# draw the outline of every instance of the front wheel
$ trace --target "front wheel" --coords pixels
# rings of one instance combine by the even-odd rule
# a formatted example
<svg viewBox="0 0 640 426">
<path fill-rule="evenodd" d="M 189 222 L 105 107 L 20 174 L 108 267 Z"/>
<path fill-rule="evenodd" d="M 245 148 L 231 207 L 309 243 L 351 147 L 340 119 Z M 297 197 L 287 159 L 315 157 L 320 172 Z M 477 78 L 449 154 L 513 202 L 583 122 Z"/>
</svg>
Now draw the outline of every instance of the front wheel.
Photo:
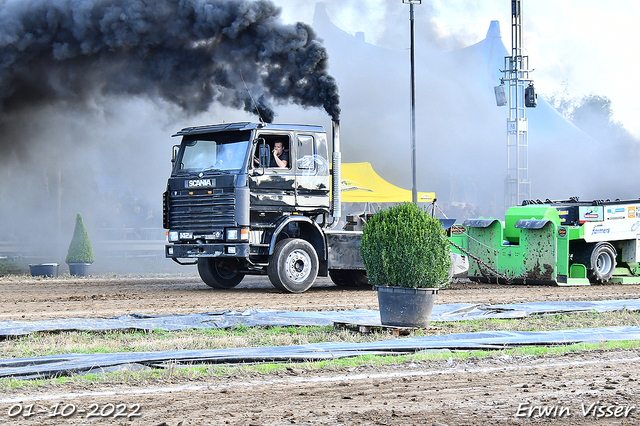
<svg viewBox="0 0 640 426">
<path fill-rule="evenodd" d="M 271 282 L 274 286 L 282 291 L 290 293 L 302 293 L 311 287 L 315 281 L 318 271 L 318 258 L 315 250 L 311 244 L 304 240 L 290 238 L 278 242 L 275 247 L 267 268 L 268 275 Z"/>
<path fill-rule="evenodd" d="M 229 289 L 234 287 L 240 283 L 244 277 L 243 273 L 238 272 L 239 262 L 235 259 L 199 258 L 197 262 L 197 269 L 202 280 L 210 287 L 220 289 Z"/>
<path fill-rule="evenodd" d="M 590 257 L 591 271 L 590 271 L 592 280 L 604 283 L 610 280 L 616 268 L 616 252 L 614 247 L 610 243 L 602 242 L 596 245 L 593 250 Z"/>
</svg>

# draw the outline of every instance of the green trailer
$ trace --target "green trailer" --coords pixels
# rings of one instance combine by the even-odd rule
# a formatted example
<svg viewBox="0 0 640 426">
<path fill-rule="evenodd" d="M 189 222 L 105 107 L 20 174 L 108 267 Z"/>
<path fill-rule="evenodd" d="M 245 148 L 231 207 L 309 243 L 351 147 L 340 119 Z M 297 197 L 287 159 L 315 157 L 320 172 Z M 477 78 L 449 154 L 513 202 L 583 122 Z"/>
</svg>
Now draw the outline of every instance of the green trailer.
<svg viewBox="0 0 640 426">
<path fill-rule="evenodd" d="M 529 202 L 523 205 L 509 208 L 503 221 L 495 219 L 472 219 L 453 227 L 450 238 L 455 253 L 468 256 L 469 260 L 468 276 L 472 281 L 514 283 L 554 283 L 561 286 L 608 282 L 632 284 L 640 283 L 640 200 L 624 201 L 596 201 L 582 202 L 575 198 L 563 201 Z"/>
</svg>

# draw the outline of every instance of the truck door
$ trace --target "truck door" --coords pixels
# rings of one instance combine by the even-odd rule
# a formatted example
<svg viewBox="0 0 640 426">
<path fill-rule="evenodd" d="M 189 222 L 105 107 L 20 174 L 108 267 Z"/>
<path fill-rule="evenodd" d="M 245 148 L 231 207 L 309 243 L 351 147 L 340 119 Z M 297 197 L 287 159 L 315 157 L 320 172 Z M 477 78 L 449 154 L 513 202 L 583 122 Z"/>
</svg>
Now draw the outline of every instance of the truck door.
<svg viewBox="0 0 640 426">
<path fill-rule="evenodd" d="M 295 207 L 295 171 L 291 159 L 292 136 L 288 133 L 260 133 L 257 138 L 262 141 L 253 146 L 251 171 L 249 175 L 249 185 L 251 196 L 251 207 L 257 211 L 271 212 L 276 211 L 293 211 Z M 273 158 L 276 144 L 282 144 L 284 152 L 279 158 L 288 158 L 287 167 L 278 167 Z M 256 163 L 259 156 L 260 145 L 268 147 L 270 160 L 267 167 L 261 167 Z"/>
<path fill-rule="evenodd" d="M 302 210 L 306 210 L 327 207 L 329 203 L 329 192 L 330 184 L 329 165 L 325 155 L 322 151 L 325 150 L 326 143 L 324 134 L 320 135 L 316 134 L 296 134 L 296 159 L 295 163 L 296 173 L 296 203 Z"/>
</svg>

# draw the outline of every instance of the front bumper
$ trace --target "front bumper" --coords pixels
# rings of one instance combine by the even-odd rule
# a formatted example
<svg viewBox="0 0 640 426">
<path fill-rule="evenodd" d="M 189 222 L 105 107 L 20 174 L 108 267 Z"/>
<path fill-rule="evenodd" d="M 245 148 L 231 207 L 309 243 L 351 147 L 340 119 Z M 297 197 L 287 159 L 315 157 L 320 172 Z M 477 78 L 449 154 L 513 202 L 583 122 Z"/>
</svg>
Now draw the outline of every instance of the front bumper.
<svg viewBox="0 0 640 426">
<path fill-rule="evenodd" d="M 165 246 L 165 256 L 168 258 L 189 258 L 212 257 L 249 258 L 250 248 L 249 243 L 207 243 L 205 244 L 169 244 Z"/>
</svg>

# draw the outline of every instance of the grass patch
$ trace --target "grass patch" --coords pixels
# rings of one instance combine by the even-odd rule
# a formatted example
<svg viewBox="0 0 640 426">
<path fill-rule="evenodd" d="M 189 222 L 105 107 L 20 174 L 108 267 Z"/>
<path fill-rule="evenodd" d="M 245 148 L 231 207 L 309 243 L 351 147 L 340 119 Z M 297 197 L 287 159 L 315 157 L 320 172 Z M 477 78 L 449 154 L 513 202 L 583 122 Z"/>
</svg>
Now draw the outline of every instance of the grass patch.
<svg viewBox="0 0 640 426">
<path fill-rule="evenodd" d="M 11 275 L 23 275 L 30 274 L 30 269 L 28 264 L 23 261 L 14 260 L 8 259 L 0 259 L 0 276 Z"/>
<path fill-rule="evenodd" d="M 0 358 L 25 358 L 72 353 L 140 352 L 155 351 L 222 349 L 245 347 L 286 346 L 310 344 L 325 342 L 341 342 L 362 343 L 392 338 L 388 334 L 376 333 L 370 335 L 355 333 L 345 330 L 336 330 L 332 326 L 312 327 L 273 327 L 269 328 L 242 326 L 224 330 L 214 329 L 199 329 L 170 332 L 159 330 L 145 331 L 85 332 L 63 332 L 59 333 L 39 332 L 18 338 L 5 340 L 0 347 Z"/>
<path fill-rule="evenodd" d="M 301 345 L 328 342 L 364 343 L 394 338 L 386 332 L 376 332 L 367 334 L 335 329 L 331 326 L 275 327 L 253 327 L 239 326 L 231 329 L 202 329 L 175 331 L 170 332 L 160 330 L 142 331 L 88 332 L 79 331 L 55 333 L 43 332 L 33 333 L 23 337 L 7 339 L 0 346 L 0 359 L 36 357 L 69 353 L 96 353 L 226 349 L 244 347 L 282 346 Z M 464 333 L 483 331 L 544 331 L 581 328 L 594 328 L 616 326 L 640 326 L 640 312 L 624 310 L 609 312 L 588 312 L 529 317 L 522 319 L 487 319 L 451 322 L 432 322 L 430 328 L 411 332 L 410 337 Z"/>
<path fill-rule="evenodd" d="M 391 366 L 410 365 L 415 368 L 432 368 L 445 367 L 452 363 L 469 363 L 482 359 L 491 359 L 508 357 L 517 358 L 562 355 L 570 353 L 581 353 L 593 351 L 640 350 L 640 341 L 612 341 L 591 344 L 583 343 L 570 345 L 546 347 L 538 346 L 526 346 L 509 349 L 486 351 L 482 350 L 464 351 L 429 350 L 407 355 L 387 356 L 366 355 L 355 357 L 314 362 L 292 363 L 273 363 L 230 365 L 204 365 L 175 367 L 171 365 L 164 369 L 156 369 L 137 372 L 123 372 L 29 380 L 18 380 L 11 378 L 0 379 L 0 391 L 16 388 L 36 388 L 44 386 L 61 386 L 69 384 L 75 386 L 89 386 L 100 384 L 136 386 L 140 385 L 159 384 L 212 379 L 218 377 L 243 376 L 248 378 L 265 375 L 272 375 L 294 371 L 302 372 L 349 371 L 359 368 L 380 368 Z"/>
<path fill-rule="evenodd" d="M 540 315 L 531 316 L 521 319 L 484 319 L 467 321 L 431 323 L 448 331 L 446 334 L 453 333 L 462 333 L 484 331 L 544 331 L 565 329 L 596 328 L 615 326 L 640 326 L 640 312 L 624 309 L 620 311 L 602 312 L 593 311 L 562 314 Z"/>
</svg>

